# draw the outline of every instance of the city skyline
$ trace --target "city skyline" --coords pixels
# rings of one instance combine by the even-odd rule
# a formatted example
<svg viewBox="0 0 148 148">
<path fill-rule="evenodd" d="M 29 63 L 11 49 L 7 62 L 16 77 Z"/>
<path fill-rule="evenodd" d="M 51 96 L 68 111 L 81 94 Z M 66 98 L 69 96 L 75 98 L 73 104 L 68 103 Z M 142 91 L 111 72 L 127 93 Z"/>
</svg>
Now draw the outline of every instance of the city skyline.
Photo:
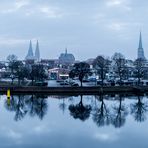
<svg viewBox="0 0 148 148">
<path fill-rule="evenodd" d="M 26 56 L 25 58 L 26 60 L 31 59 L 33 59 L 39 61 L 40 59 L 40 51 L 38 39 L 36 42 L 36 49 L 34 50 L 32 45 L 32 41 L 30 39 L 28 51 Z M 134 59 L 140 58 L 146 60 L 147 58 L 145 56 L 143 46 L 142 34 L 140 30 L 139 41 L 139 45 L 137 51 L 137 58 Z M 60 54 L 60 55 L 58 58 L 57 56 L 57 60 L 60 56 L 61 56 L 61 54 L 64 54 L 64 55 L 68 53 L 71 54 L 73 53 L 69 53 L 67 50 L 67 48 L 65 48 L 65 53 L 62 51 Z M 51 59 L 56 59 L 56 58 L 52 57 Z M 89 57 L 86 59 L 84 60 L 87 60 L 89 59 Z M 41 59 L 45 59 L 43 58 L 41 57 Z"/>
<path fill-rule="evenodd" d="M 103 0 L 99 1 L 95 0 L 91 1 L 85 0 L 78 1 L 58 0 L 54 1 L 54 0 L 43 1 L 39 0 L 6 0 L 0 3 L 0 16 L 1 20 L 0 37 L 0 53 L 1 51 L 0 59 L 4 61 L 9 54 L 16 54 L 20 59 L 24 59 L 27 53 L 29 40 L 32 40 L 33 44 L 39 39 L 40 47 L 41 58 L 49 59 L 54 58 L 58 58 L 62 52 L 64 52 L 65 48 L 68 48 L 69 53 L 74 53 L 76 60 L 85 60 L 90 58 L 94 58 L 98 55 L 112 56 L 116 52 L 121 52 L 126 58 L 133 59 L 137 59 L 137 51 L 139 39 L 139 35 L 140 29 L 142 32 L 144 53 L 146 58 L 148 57 L 148 43 L 146 42 L 148 39 L 148 33 L 147 26 L 148 22 L 144 17 L 148 10 L 147 10 L 146 6 L 148 2 L 144 1 L 145 2 L 141 3 L 137 0 Z"/>
</svg>

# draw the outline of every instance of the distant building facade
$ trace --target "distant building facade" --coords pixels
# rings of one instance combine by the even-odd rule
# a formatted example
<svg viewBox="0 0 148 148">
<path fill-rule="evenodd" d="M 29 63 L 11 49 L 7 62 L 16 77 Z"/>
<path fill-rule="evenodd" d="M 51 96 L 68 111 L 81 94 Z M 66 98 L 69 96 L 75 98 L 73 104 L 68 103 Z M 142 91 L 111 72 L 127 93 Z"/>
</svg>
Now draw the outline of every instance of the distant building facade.
<svg viewBox="0 0 148 148">
<path fill-rule="evenodd" d="M 71 65 L 74 64 L 75 60 L 75 58 L 73 54 L 69 53 L 67 53 L 67 49 L 66 48 L 65 53 L 61 53 L 60 57 L 59 58 L 59 64 L 69 66 L 67 65 Z"/>
<path fill-rule="evenodd" d="M 28 52 L 26 56 L 25 60 L 30 61 L 35 61 L 39 62 L 40 60 L 40 53 L 38 40 L 37 39 L 36 47 L 35 54 L 33 53 L 32 42 L 30 41 Z"/>
<path fill-rule="evenodd" d="M 67 69 L 63 68 L 52 68 L 54 69 L 50 69 L 48 70 L 49 78 L 49 79 L 54 80 L 61 80 L 64 79 L 62 80 L 67 79 L 69 78 L 69 72 L 71 72 Z"/>
<path fill-rule="evenodd" d="M 50 69 L 57 67 L 58 67 L 58 59 L 41 59 L 40 63 L 44 65 Z"/>
</svg>

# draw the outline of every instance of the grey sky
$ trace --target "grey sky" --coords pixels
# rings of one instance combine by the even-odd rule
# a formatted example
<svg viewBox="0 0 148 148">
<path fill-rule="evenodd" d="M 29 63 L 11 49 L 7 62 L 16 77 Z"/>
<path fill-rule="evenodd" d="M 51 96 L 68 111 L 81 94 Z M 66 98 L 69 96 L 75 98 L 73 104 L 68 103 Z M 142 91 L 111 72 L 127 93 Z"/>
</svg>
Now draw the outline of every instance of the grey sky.
<svg viewBox="0 0 148 148">
<path fill-rule="evenodd" d="M 143 1 L 139 0 L 0 0 L 0 53 L 0 60 L 6 59 L 7 55 L 12 54 L 16 54 L 20 59 L 24 59 L 27 53 L 29 44 L 29 40 L 32 40 L 34 49 L 37 38 L 39 41 L 41 56 L 43 58 L 57 58 L 60 54 L 60 53 L 65 51 L 65 48 L 68 48 L 68 52 L 70 52 L 74 54 L 76 58 L 82 60 L 95 57 L 100 54 L 102 55 L 111 56 L 115 52 L 120 52 L 124 54 L 127 58 L 135 59 L 137 56 L 138 41 L 139 35 L 139 31 L 142 30 L 143 44 L 146 58 L 148 58 L 148 41 L 148 28 L 147 30 L 148 22 L 147 16 L 148 12 L 147 5 L 148 5 L 148 1 L 144 0 Z"/>
</svg>

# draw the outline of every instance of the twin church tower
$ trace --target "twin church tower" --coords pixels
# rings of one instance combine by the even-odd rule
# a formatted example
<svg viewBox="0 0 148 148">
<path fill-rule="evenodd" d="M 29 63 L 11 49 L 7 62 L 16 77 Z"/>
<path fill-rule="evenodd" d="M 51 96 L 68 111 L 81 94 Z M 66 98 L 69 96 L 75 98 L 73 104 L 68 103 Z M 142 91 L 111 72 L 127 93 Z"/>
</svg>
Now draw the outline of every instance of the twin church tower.
<svg viewBox="0 0 148 148">
<path fill-rule="evenodd" d="M 32 42 L 30 41 L 29 49 L 26 57 L 25 60 L 33 60 L 40 61 L 40 57 L 39 44 L 37 39 L 36 47 L 35 54 L 33 54 Z"/>
</svg>

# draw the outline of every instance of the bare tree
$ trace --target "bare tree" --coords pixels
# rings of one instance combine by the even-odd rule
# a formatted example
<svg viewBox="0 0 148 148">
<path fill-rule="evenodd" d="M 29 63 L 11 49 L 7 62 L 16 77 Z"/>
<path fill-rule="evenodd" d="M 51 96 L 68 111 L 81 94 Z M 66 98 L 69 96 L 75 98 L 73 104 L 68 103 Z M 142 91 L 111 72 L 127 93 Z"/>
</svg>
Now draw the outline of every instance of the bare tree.
<svg viewBox="0 0 148 148">
<path fill-rule="evenodd" d="M 136 78 L 138 78 L 138 85 L 140 85 L 140 79 L 143 78 L 145 70 L 144 65 L 144 60 L 140 58 L 138 59 L 136 59 L 134 63 L 135 67 L 134 73 Z"/>
<path fill-rule="evenodd" d="M 105 58 L 102 56 L 97 56 L 95 60 L 94 59 L 93 64 L 94 68 L 98 71 L 97 72 L 100 76 L 102 82 L 101 85 L 103 86 L 104 85 L 104 81 L 107 71 L 108 73 L 109 67 L 109 60 Z"/>
<path fill-rule="evenodd" d="M 11 81 L 12 85 L 15 78 L 15 71 L 17 68 L 17 56 L 13 54 L 11 56 L 10 54 L 7 58 L 8 62 L 8 66 L 10 70 L 10 77 L 12 81 L 12 83 Z"/>
<path fill-rule="evenodd" d="M 112 59 L 114 63 L 114 71 L 118 76 L 120 80 L 120 83 L 119 83 L 121 86 L 123 78 L 125 78 L 127 70 L 126 63 L 126 61 L 124 57 L 121 53 L 115 53 L 112 58 Z"/>
<path fill-rule="evenodd" d="M 10 55 L 8 55 L 7 60 L 10 62 L 17 61 L 17 59 L 18 59 L 16 55 L 12 54 Z"/>
</svg>

